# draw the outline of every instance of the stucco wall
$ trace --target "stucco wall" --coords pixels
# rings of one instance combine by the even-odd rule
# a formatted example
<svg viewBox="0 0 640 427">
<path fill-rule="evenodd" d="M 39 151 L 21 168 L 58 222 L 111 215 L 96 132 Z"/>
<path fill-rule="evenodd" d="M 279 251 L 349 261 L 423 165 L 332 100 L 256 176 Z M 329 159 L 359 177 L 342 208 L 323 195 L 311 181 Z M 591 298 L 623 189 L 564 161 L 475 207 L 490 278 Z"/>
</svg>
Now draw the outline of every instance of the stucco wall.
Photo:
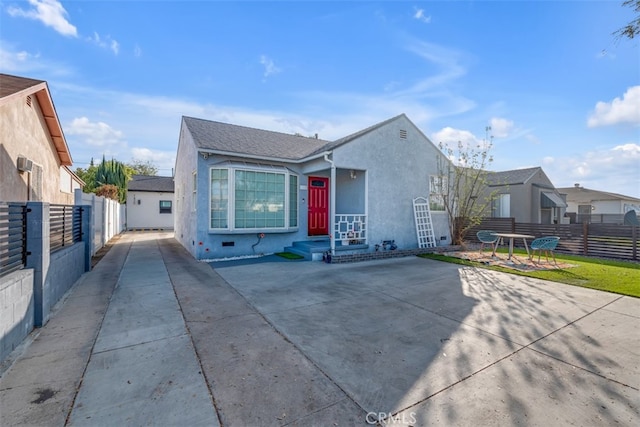
<svg viewBox="0 0 640 427">
<path fill-rule="evenodd" d="M 370 246 L 385 240 L 394 240 L 400 249 L 418 247 L 412 201 L 417 197 L 429 197 L 429 176 L 438 174 L 437 162 L 441 152 L 406 118 L 401 118 L 337 148 L 334 152 L 334 161 L 338 167 L 346 169 L 366 170 L 367 188 L 368 239 Z M 449 244 L 450 235 L 446 220 L 442 214 L 432 215 L 436 240 L 440 244 Z M 401 129 L 407 131 L 406 139 L 399 138 Z M 445 240 L 440 240 L 440 236 L 445 236 Z"/>
<path fill-rule="evenodd" d="M 73 204 L 73 194 L 60 191 L 60 164 L 35 94 L 31 98 L 31 107 L 26 104 L 26 97 L 15 99 L 0 106 L 0 158 L 0 169 L 2 173 L 3 184 L 0 188 L 0 201 L 28 201 L 28 186 L 29 172 L 19 173 L 17 169 L 17 158 L 22 155 L 33 161 L 34 166 L 41 166 L 43 171 L 42 188 L 42 201 L 58 204 Z"/>
<path fill-rule="evenodd" d="M 0 361 L 4 360 L 7 355 L 16 348 L 33 329 L 34 325 L 33 269 L 22 269 L 0 278 Z"/>
<path fill-rule="evenodd" d="M 367 213 L 367 238 L 372 252 L 375 244 L 385 240 L 395 240 L 399 248 L 417 248 L 417 240 L 412 202 L 415 197 L 429 197 L 429 176 L 438 174 L 437 163 L 440 152 L 409 120 L 401 118 L 344 145 L 334 150 L 333 157 L 336 167 L 336 213 Z M 264 237 L 260 238 L 257 232 L 209 232 L 210 194 L 209 170 L 213 166 L 228 161 L 248 161 L 224 156 L 210 155 L 206 158 L 197 154 L 191 135 L 182 127 L 176 163 L 175 181 L 176 185 L 175 236 L 197 259 L 215 259 L 281 251 L 295 241 L 307 239 L 308 176 L 330 176 L 330 163 L 320 158 L 301 164 L 288 164 L 263 161 L 272 165 L 285 167 L 297 174 L 299 178 L 298 199 L 298 230 L 276 231 L 264 231 Z M 444 245 L 451 241 L 446 213 L 432 213 L 437 244 Z M 197 168 L 197 199 L 195 212 L 192 203 L 192 173 Z M 407 130 L 407 139 L 400 139 L 400 130 Z M 350 169 L 356 170 L 356 179 L 351 179 Z"/>
<path fill-rule="evenodd" d="M 183 125 L 181 129 L 176 160 L 174 180 L 175 186 L 174 234 L 176 239 L 197 259 L 195 243 L 197 226 L 196 207 L 192 202 L 193 184 L 193 172 L 196 171 L 198 158 L 196 149 L 192 137 L 188 131 Z M 198 181 L 197 186 L 201 189 L 200 193 L 207 193 L 207 179 L 200 171 L 196 177 Z M 198 206 L 200 210 L 207 210 L 207 204 Z"/>
<path fill-rule="evenodd" d="M 174 198 L 174 193 L 164 192 L 152 192 L 128 191 L 127 197 L 126 214 L 127 229 L 146 228 L 151 228 L 174 229 L 174 213 L 176 208 L 176 204 Z M 171 213 L 160 213 L 159 204 L 160 200 L 167 200 L 172 202 L 172 208 Z"/>
</svg>

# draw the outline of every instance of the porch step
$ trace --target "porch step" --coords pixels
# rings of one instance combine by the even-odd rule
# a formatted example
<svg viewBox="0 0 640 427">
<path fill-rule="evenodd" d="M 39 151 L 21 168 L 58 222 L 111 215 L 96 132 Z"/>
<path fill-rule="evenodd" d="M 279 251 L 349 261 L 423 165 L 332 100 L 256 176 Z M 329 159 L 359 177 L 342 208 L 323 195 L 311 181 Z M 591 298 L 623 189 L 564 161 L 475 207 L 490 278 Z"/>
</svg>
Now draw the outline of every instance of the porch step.
<svg viewBox="0 0 640 427">
<path fill-rule="evenodd" d="M 306 260 L 321 261 L 324 253 L 330 250 L 330 242 L 327 238 L 326 240 L 319 240 L 297 241 L 292 243 L 292 246 L 285 247 L 283 251 L 297 254 L 303 256 Z M 336 252 L 341 251 L 362 249 L 364 250 L 368 249 L 368 244 L 356 245 L 341 245 L 341 242 L 336 242 Z"/>
<path fill-rule="evenodd" d="M 292 253 L 303 256 L 306 260 L 322 260 L 322 254 L 330 249 L 330 240 L 310 240 L 308 241 L 297 241 L 292 243 L 292 246 L 285 247 L 283 251 Z"/>
</svg>

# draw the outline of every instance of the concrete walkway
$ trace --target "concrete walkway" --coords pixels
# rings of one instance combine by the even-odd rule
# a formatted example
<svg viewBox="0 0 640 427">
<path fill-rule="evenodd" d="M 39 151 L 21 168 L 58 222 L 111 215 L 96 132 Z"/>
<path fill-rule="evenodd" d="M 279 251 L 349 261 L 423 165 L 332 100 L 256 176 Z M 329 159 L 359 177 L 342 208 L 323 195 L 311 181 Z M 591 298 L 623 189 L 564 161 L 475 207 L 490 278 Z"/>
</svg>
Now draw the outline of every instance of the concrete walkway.
<svg viewBox="0 0 640 427">
<path fill-rule="evenodd" d="M 636 425 L 640 423 L 640 300 L 633 298 L 412 257 L 334 266 L 318 262 L 213 263 L 213 267 L 196 261 L 167 233 L 126 233 L 93 270 L 82 277 L 45 327 L 34 333 L 10 368 L 0 378 L 0 425 L 72 425 L 337 426 L 368 425 L 382 419 L 381 425 Z"/>
</svg>

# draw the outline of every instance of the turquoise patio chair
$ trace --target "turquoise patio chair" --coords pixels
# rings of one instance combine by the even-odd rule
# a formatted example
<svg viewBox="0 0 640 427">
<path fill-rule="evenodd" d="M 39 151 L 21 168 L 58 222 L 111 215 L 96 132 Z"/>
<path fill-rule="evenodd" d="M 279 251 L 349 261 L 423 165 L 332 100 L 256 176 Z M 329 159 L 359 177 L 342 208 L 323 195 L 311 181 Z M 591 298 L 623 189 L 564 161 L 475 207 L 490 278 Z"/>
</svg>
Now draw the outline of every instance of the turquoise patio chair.
<svg viewBox="0 0 640 427">
<path fill-rule="evenodd" d="M 495 252 L 497 243 L 499 237 L 495 235 L 496 231 L 486 230 L 481 230 L 476 233 L 478 239 L 481 243 L 480 248 L 480 252 L 482 252 L 484 245 L 487 244 L 491 245 L 492 249 L 492 256 L 495 256 Z"/>
<path fill-rule="evenodd" d="M 532 262 L 537 249 L 539 257 L 537 262 L 540 263 L 540 258 L 542 250 L 545 252 L 547 262 L 549 262 L 549 252 L 551 253 L 553 258 L 554 264 L 558 265 L 557 264 L 554 252 L 559 242 L 560 237 L 554 236 L 547 236 L 545 237 L 537 238 L 531 242 L 530 246 L 531 252 L 531 258 Z"/>
</svg>

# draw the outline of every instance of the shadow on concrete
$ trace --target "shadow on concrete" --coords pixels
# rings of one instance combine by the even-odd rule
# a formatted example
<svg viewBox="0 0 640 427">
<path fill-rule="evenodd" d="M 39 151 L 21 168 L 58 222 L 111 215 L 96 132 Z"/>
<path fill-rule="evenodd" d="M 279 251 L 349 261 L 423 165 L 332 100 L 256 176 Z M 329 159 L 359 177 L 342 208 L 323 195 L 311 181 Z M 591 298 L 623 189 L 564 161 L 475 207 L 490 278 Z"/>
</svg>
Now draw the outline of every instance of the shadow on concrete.
<svg viewBox="0 0 640 427">
<path fill-rule="evenodd" d="M 377 414 L 387 424 L 417 421 L 417 425 L 478 423 L 493 424 L 545 423 L 554 419 L 612 423 L 633 417 L 633 408 L 637 406 L 636 387 L 624 380 L 628 365 L 613 357 L 611 348 L 603 344 L 582 321 L 617 300 L 619 296 L 516 276 L 418 258 L 405 259 L 341 265 L 310 263 L 296 265 L 278 265 L 268 264 L 216 270 L 273 325 L 368 414 Z M 632 358 L 634 343 L 632 339 L 624 357 Z M 579 407 L 580 402 L 589 402 L 587 412 Z M 470 395 L 476 395 L 475 404 L 468 403 Z M 566 339 L 555 339 L 566 332 Z"/>
</svg>

